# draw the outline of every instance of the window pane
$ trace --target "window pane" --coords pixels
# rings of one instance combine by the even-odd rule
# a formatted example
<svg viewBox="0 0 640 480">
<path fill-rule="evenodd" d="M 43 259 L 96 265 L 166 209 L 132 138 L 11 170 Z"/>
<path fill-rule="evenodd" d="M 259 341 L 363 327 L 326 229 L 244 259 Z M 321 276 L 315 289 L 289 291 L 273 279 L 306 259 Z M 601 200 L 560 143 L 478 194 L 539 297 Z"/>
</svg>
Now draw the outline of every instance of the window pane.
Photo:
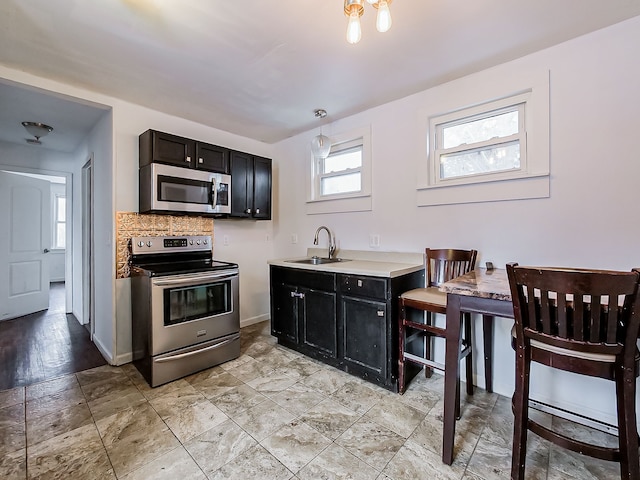
<svg viewBox="0 0 640 480">
<path fill-rule="evenodd" d="M 469 152 L 467 151 L 454 154 L 444 155 L 440 156 L 440 179 L 460 177 L 491 172 L 495 172 L 511 170 L 516 170 L 520 168 L 520 145 L 518 141 L 512 143 L 494 147 Z"/>
<path fill-rule="evenodd" d="M 56 199 L 57 204 L 56 207 L 56 214 L 57 216 L 56 221 L 63 222 L 65 221 L 65 217 L 66 211 L 65 212 L 66 204 L 66 198 L 62 196 L 57 196 Z"/>
<path fill-rule="evenodd" d="M 361 176 L 360 172 L 359 172 L 333 177 L 321 178 L 321 195 L 328 195 L 346 193 L 361 191 Z"/>
<path fill-rule="evenodd" d="M 324 160 L 322 173 L 324 174 L 332 172 L 337 172 L 345 170 L 349 168 L 360 168 L 362 165 L 362 150 L 361 146 L 356 148 L 342 151 L 331 155 Z"/>
<path fill-rule="evenodd" d="M 516 110 L 456 125 L 443 127 L 443 144 L 442 148 L 446 149 L 455 147 L 465 144 L 471 144 L 496 138 L 500 138 L 516 134 L 519 130 L 518 111 Z"/>
<path fill-rule="evenodd" d="M 66 223 L 59 223 L 57 224 L 56 225 L 56 229 L 55 248 L 65 248 Z"/>
</svg>

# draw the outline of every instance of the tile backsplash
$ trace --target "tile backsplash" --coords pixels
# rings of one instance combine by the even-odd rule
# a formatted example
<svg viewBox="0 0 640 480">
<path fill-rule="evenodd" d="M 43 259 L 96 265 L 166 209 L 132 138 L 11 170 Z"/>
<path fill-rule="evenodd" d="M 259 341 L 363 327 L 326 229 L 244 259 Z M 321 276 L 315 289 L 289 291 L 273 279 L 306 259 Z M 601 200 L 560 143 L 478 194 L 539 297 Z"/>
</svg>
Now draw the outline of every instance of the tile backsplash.
<svg viewBox="0 0 640 480">
<path fill-rule="evenodd" d="M 130 260 L 129 241 L 131 237 L 138 236 L 196 235 L 209 235 L 213 237 L 213 219 L 205 217 L 144 214 L 133 212 L 116 212 L 116 278 L 126 278 L 130 276 Z"/>
</svg>

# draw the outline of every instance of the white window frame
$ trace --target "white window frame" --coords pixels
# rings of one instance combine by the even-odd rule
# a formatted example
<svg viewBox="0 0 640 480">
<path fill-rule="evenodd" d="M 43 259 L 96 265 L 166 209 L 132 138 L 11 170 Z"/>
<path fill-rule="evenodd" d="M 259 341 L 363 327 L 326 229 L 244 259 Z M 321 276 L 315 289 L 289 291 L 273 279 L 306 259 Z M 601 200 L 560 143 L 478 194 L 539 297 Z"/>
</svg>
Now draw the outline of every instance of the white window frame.
<svg viewBox="0 0 640 480">
<path fill-rule="evenodd" d="M 334 213 L 356 211 L 367 211 L 372 209 L 371 176 L 372 167 L 371 150 L 371 141 L 370 128 L 358 128 L 329 136 L 333 144 L 329 155 L 352 148 L 362 146 L 362 167 L 349 169 L 338 172 L 322 173 L 324 160 L 315 158 L 309 149 L 309 162 L 307 190 L 307 214 Z M 359 171 L 361 175 L 361 191 L 327 195 L 321 195 L 321 179 L 336 176 L 346 175 Z"/>
<path fill-rule="evenodd" d="M 327 200 L 339 198 L 347 198 L 361 195 L 363 190 L 362 181 L 362 166 L 365 161 L 361 161 L 361 167 L 349 168 L 335 172 L 324 173 L 326 159 L 317 158 L 315 163 L 317 170 L 315 177 L 315 189 L 318 193 L 318 199 L 325 199 Z M 353 174 L 360 173 L 360 189 L 354 191 L 332 194 L 322 194 L 322 183 L 323 179 L 340 177 Z M 359 150 L 362 160 L 364 148 L 362 138 L 358 138 L 351 141 L 345 142 L 338 144 L 332 144 L 330 152 L 327 158 L 351 150 Z"/>
<path fill-rule="evenodd" d="M 522 177 L 527 174 L 527 136 L 526 107 L 531 95 L 527 93 L 446 114 L 431 118 L 429 127 L 430 135 L 430 145 L 434 146 L 429 152 L 429 159 L 431 171 L 432 186 L 469 184 Z M 466 152 L 493 147 L 515 142 L 519 142 L 520 150 L 520 167 L 516 169 L 482 173 L 446 178 L 441 178 L 441 157 L 448 154 Z M 441 148 L 444 128 L 456 125 L 463 124 L 515 110 L 519 111 L 519 127 L 517 133 L 506 137 L 495 137 L 485 141 L 462 145 L 450 148 Z"/>
<path fill-rule="evenodd" d="M 516 71 L 508 64 L 474 74 L 442 85 L 429 90 L 427 106 L 417 112 L 419 116 L 418 125 L 422 134 L 422 153 L 416 161 L 417 175 L 416 206 L 427 206 L 541 198 L 548 198 L 550 194 L 550 73 L 548 69 L 535 68 L 523 68 Z M 526 165 L 517 171 L 507 171 L 457 178 L 438 182 L 432 155 L 435 138 L 431 120 L 449 115 L 470 116 L 491 109 L 502 102 L 506 105 L 514 103 L 521 96 L 525 96 L 526 154 Z"/>
<path fill-rule="evenodd" d="M 65 235 L 65 245 L 61 246 L 61 247 L 56 244 L 57 230 L 57 225 L 61 223 L 68 224 L 67 219 L 67 211 L 66 206 L 64 212 L 66 221 L 62 222 L 58 220 L 58 210 L 59 206 L 58 201 L 59 198 L 65 198 L 65 207 L 66 205 L 66 194 L 53 194 L 53 217 L 52 240 L 52 250 L 64 251 L 66 247 L 66 232 Z"/>
</svg>

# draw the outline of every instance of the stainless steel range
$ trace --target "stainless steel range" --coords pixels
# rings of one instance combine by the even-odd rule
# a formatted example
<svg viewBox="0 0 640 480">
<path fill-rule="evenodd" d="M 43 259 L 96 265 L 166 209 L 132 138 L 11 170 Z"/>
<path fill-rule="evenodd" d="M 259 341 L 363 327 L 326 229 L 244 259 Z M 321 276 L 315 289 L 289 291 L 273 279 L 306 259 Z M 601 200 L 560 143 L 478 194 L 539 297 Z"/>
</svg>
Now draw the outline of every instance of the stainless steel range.
<svg viewBox="0 0 640 480">
<path fill-rule="evenodd" d="M 240 353 L 240 340 L 238 279 L 239 273 L 237 264 L 217 261 L 212 258 L 212 244 L 210 236 L 173 236 L 169 237 L 132 237 L 131 242 L 132 264 L 131 294 L 132 298 L 132 327 L 133 359 L 136 366 L 150 385 L 154 387 L 238 357 Z"/>
</svg>

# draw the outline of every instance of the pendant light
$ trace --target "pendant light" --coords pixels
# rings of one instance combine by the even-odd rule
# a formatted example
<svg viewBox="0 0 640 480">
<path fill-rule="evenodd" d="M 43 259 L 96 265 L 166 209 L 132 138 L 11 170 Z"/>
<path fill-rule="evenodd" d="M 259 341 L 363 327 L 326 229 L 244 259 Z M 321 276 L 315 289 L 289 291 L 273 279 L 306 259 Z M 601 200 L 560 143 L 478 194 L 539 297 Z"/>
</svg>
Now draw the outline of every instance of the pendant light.
<svg viewBox="0 0 640 480">
<path fill-rule="evenodd" d="M 322 134 L 322 129 L 319 135 L 313 138 L 311 142 L 311 150 L 314 158 L 323 159 L 327 158 L 330 152 L 331 146 L 331 142 L 330 138 Z M 319 109 L 314 112 L 316 118 L 320 118 L 321 119 L 326 117 L 327 113 L 324 109 Z"/>
</svg>

